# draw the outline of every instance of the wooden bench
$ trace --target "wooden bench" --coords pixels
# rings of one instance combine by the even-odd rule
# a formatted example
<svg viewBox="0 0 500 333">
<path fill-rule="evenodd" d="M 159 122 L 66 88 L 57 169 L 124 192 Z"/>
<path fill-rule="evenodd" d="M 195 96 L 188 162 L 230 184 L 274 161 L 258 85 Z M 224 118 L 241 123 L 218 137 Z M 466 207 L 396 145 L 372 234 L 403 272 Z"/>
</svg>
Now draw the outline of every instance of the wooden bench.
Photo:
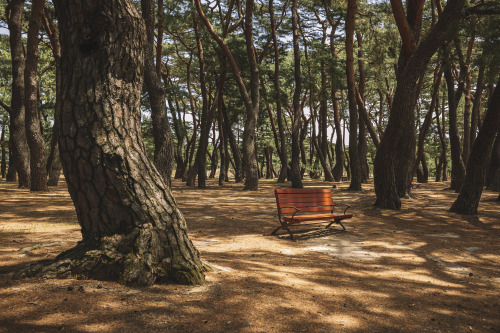
<svg viewBox="0 0 500 333">
<path fill-rule="evenodd" d="M 347 209 L 351 207 L 347 205 L 343 213 L 334 213 L 334 203 L 331 189 L 294 189 L 289 188 L 285 189 L 275 189 L 275 194 L 280 225 L 270 234 L 275 235 L 279 229 L 284 229 L 288 231 L 292 239 L 295 237 L 289 228 L 290 225 L 308 221 L 325 221 L 330 223 L 325 227 L 327 228 L 334 223 L 339 224 L 345 230 L 346 230 L 341 221 L 352 217 L 352 214 L 346 214 Z"/>
</svg>

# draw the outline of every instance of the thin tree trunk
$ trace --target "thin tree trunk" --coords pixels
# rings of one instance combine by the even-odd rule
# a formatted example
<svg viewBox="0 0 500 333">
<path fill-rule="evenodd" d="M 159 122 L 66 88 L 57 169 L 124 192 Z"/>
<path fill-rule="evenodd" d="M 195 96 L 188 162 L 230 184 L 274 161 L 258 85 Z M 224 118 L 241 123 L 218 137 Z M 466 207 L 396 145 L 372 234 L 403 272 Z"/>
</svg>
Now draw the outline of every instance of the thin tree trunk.
<svg viewBox="0 0 500 333">
<path fill-rule="evenodd" d="M 367 151 L 368 149 L 366 136 L 367 122 L 370 121 L 362 116 L 363 110 L 358 107 L 359 117 L 358 152 L 358 156 L 360 165 L 361 175 L 361 180 L 363 183 L 367 183 L 369 178 L 369 168 L 367 158 Z M 356 38 L 358 46 L 358 61 L 359 77 L 358 92 L 364 101 L 365 98 L 365 90 L 366 78 L 364 61 L 363 42 L 361 33 L 356 32 Z"/>
<path fill-rule="evenodd" d="M 500 186 L 499 188 L 500 182 L 496 181 L 499 176 L 500 168 L 500 129 L 496 135 L 496 139 L 495 139 L 491 153 L 491 157 L 490 159 L 488 172 L 486 176 L 486 185 L 488 189 L 496 191 L 500 191 Z"/>
<path fill-rule="evenodd" d="M 500 80 L 497 81 L 496 87 L 489 104 L 485 119 L 473 147 L 467 167 L 466 177 L 460 191 L 460 193 L 450 209 L 451 212 L 470 215 L 477 214 L 477 210 L 482 193 L 487 169 L 487 162 L 495 136 L 500 128 Z"/>
<path fill-rule="evenodd" d="M 482 96 L 485 85 L 484 79 L 485 77 L 485 73 L 486 63 L 484 59 L 480 59 L 478 74 L 476 85 L 476 89 L 474 93 L 474 97 L 471 115 L 472 119 L 471 118 L 470 139 L 471 148 L 472 147 L 476 138 L 477 134 L 478 125 L 480 116 L 480 111 Z"/>
<path fill-rule="evenodd" d="M 472 87 L 471 60 L 475 38 L 475 24 L 472 27 L 472 35 L 468 43 L 465 67 L 466 65 L 465 82 L 465 94 L 464 117 L 463 139 L 462 158 L 465 165 L 467 164 L 470 152 L 471 147 L 471 112 L 472 98 L 471 91 Z"/>
<path fill-rule="evenodd" d="M 144 48 L 146 40 L 142 18 L 131 1 L 81 1 L 70 2 L 59 0 L 55 4 L 61 32 L 63 105 L 61 119 L 60 145 L 61 157 L 70 194 L 74 202 L 83 238 L 76 247 L 59 255 L 53 263 L 32 266 L 23 272 L 24 275 L 38 275 L 55 277 L 82 276 L 89 278 L 115 280 L 130 286 L 147 286 L 157 282 L 172 281 L 189 284 L 203 283 L 203 267 L 198 252 L 188 238 L 185 220 L 162 176 L 147 157 L 141 133 L 140 116 L 140 96 L 143 79 Z M 90 100 L 94 103 L 80 103 Z"/>
<path fill-rule="evenodd" d="M 450 147 L 452 163 L 452 182 L 451 186 L 457 193 L 459 193 L 465 179 L 466 170 L 462 158 L 460 146 L 461 146 L 457 122 L 457 113 L 458 103 L 462 94 L 464 86 L 463 82 L 460 82 L 456 91 L 454 87 L 455 83 L 449 61 L 449 59 L 446 59 L 446 68 L 444 72 L 447 85 L 449 112 L 449 127 Z"/>
<path fill-rule="evenodd" d="M 357 7 L 357 0 L 348 0 L 345 29 L 346 33 L 345 47 L 346 51 L 346 66 L 347 84 L 349 108 L 349 156 L 351 172 L 351 182 L 348 190 L 357 191 L 362 189 L 361 185 L 362 181 L 362 167 L 359 160 L 358 137 L 358 112 L 356 102 L 355 93 L 356 89 L 355 85 L 354 68 L 354 53 L 353 40 L 355 24 L 355 18 Z"/>
<path fill-rule="evenodd" d="M 57 144 L 59 137 L 60 118 L 61 110 L 61 71 L 60 67 L 61 49 L 60 45 L 58 27 L 52 18 L 53 17 L 46 6 L 44 13 L 43 25 L 48 35 L 51 45 L 54 58 L 56 75 L 56 98 L 54 112 L 54 124 L 52 128 L 52 135 L 49 155 L 47 159 L 46 168 L 49 177 L 48 182 L 48 186 L 57 186 L 61 170 L 61 162 L 55 163 L 55 159 L 59 159 L 59 153 Z"/>
<path fill-rule="evenodd" d="M 273 38 L 274 58 L 274 73 L 273 80 L 275 93 L 276 113 L 280 142 L 279 156 L 280 158 L 281 166 L 277 182 L 280 183 L 284 183 L 287 178 L 288 162 L 288 156 L 286 144 L 285 133 L 282 117 L 283 117 L 282 110 L 280 89 L 280 66 L 279 47 L 277 39 L 276 28 L 273 6 L 273 0 L 269 0 L 269 6 L 271 29 Z"/>
<path fill-rule="evenodd" d="M 47 182 L 46 155 L 46 149 L 41 130 L 41 121 L 39 116 L 38 105 L 39 100 L 38 95 L 37 69 L 39 50 L 38 52 L 39 36 L 39 31 L 42 19 L 45 0 L 33 0 L 32 4 L 32 8 L 27 37 L 26 58 L 24 75 L 25 87 L 26 134 L 30 153 L 30 168 L 31 180 L 30 187 L 31 191 L 48 191 Z"/>
<path fill-rule="evenodd" d="M 6 161 L 6 149 L 5 144 L 6 146 L 5 136 L 6 126 L 7 122 L 5 118 L 2 124 L 2 131 L 0 139 L 1 151 L 1 167 L 0 165 L 1 173 L 1 177 L 4 178 L 6 177 L 6 170 L 7 166 Z"/>
<path fill-rule="evenodd" d="M 13 154 L 13 150 L 11 147 L 11 142 L 9 139 L 9 163 L 7 172 L 6 177 L 6 181 L 9 182 L 16 182 L 17 180 L 17 175 L 15 159 L 15 155 Z"/>
<path fill-rule="evenodd" d="M 215 109 L 215 107 L 209 108 L 208 95 L 206 81 L 204 51 L 203 46 L 198 26 L 197 18 L 193 15 L 193 26 L 194 28 L 199 60 L 199 77 L 202 100 L 202 108 L 200 128 L 200 135 L 198 148 L 196 154 L 194 166 L 189 171 L 186 184 L 190 186 L 194 185 L 196 175 L 198 175 L 198 188 L 206 188 L 207 153 L 209 136 Z"/>
<path fill-rule="evenodd" d="M 298 20 L 297 7 L 298 1 L 294 0 L 292 2 L 292 26 L 293 40 L 294 62 L 294 82 L 295 84 L 293 98 L 292 138 L 292 156 L 290 174 L 290 178 L 293 188 L 303 188 L 301 170 L 301 165 L 300 161 L 301 149 L 300 131 L 301 127 L 302 109 L 300 104 L 301 84 L 300 56 L 299 41 Z"/>
<path fill-rule="evenodd" d="M 24 0 L 12 0 L 10 3 L 10 14 L 8 18 L 9 36 L 12 64 L 12 85 L 10 123 L 9 127 L 10 133 L 10 150 L 13 156 L 12 160 L 16 163 L 13 170 L 17 171 L 20 188 L 30 188 L 30 172 L 28 146 L 27 141 L 25 124 L 24 79 L 25 62 L 24 55 L 24 50 L 22 42 L 22 23 L 24 4 Z"/>
<path fill-rule="evenodd" d="M 166 98 L 166 94 L 154 63 L 155 56 L 154 51 L 155 46 L 154 41 L 154 27 L 155 23 L 154 10 L 154 0 L 141 0 L 142 14 L 145 22 L 147 42 L 145 50 L 145 58 L 144 62 L 145 68 L 145 81 L 151 106 L 151 115 L 153 128 L 154 146 L 154 163 L 157 169 L 164 178 L 168 187 L 170 187 L 173 167 L 174 154 L 172 130 L 171 130 L 167 115 Z"/>
</svg>

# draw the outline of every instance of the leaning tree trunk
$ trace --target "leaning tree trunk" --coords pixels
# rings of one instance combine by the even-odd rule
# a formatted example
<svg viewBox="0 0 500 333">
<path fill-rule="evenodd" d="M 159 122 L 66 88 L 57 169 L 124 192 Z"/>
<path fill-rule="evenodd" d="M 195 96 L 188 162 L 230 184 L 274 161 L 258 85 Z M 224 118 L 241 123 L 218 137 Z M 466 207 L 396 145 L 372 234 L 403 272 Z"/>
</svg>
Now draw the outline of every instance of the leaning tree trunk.
<svg viewBox="0 0 500 333">
<path fill-rule="evenodd" d="M 466 176 L 458 197 L 450 209 L 451 212 L 470 215 L 477 214 L 477 210 L 483 189 L 484 185 L 485 177 L 487 170 L 487 162 L 495 136 L 500 126 L 500 80 L 498 80 L 496 87 L 489 104 L 485 119 L 473 146 L 467 166 Z"/>
<path fill-rule="evenodd" d="M 27 142 L 25 124 L 24 84 L 24 71 L 25 67 L 24 50 L 22 40 L 22 21 L 24 5 L 24 0 L 12 0 L 10 3 L 10 13 L 8 21 L 9 33 L 9 39 L 11 51 L 12 65 L 12 88 L 10 122 L 9 128 L 10 132 L 9 144 L 15 163 L 15 170 L 17 171 L 20 188 L 28 188 L 30 185 L 30 176 L 28 146 Z"/>
<path fill-rule="evenodd" d="M 172 281 L 191 284 L 204 282 L 203 268 L 198 252 L 188 238 L 185 220 L 163 178 L 147 157 L 141 133 L 140 118 L 140 96 L 143 79 L 145 33 L 142 18 L 131 1 L 55 1 L 61 29 L 63 106 L 61 118 L 60 145 L 61 158 L 70 194 L 74 202 L 83 237 L 76 247 L 61 254 L 49 265 L 33 265 L 23 273 L 30 275 L 35 274 L 54 277 L 81 276 L 98 279 L 116 280 L 125 285 L 146 286 L 156 282 Z"/>
</svg>

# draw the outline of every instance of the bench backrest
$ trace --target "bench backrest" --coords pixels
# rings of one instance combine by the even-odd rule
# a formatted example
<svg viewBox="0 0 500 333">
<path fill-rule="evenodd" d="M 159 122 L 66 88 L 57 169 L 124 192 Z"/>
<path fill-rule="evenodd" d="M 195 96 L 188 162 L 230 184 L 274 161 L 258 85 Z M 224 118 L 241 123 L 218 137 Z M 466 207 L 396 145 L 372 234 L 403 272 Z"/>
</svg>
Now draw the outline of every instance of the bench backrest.
<svg viewBox="0 0 500 333">
<path fill-rule="evenodd" d="M 316 212 L 333 211 L 334 205 L 331 189 L 294 189 L 288 188 L 286 189 L 275 189 L 275 194 L 279 216 L 292 214 L 296 213 L 296 209 L 290 207 L 296 207 L 301 210 L 297 214 L 309 212 Z"/>
</svg>

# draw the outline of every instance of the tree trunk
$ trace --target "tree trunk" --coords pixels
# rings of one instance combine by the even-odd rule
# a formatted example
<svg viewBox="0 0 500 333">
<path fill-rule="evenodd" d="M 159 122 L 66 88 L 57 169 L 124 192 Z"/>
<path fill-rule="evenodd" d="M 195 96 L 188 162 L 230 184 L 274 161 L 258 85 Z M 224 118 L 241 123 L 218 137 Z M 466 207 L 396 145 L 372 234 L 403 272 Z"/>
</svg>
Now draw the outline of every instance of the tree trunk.
<svg viewBox="0 0 500 333">
<path fill-rule="evenodd" d="M 32 9 L 27 37 L 26 58 L 24 75 L 25 85 L 25 92 L 26 132 L 30 154 L 30 168 L 31 180 L 30 187 L 31 191 L 48 191 L 47 182 L 46 157 L 46 150 L 45 143 L 42 136 L 38 108 L 39 101 L 37 91 L 38 91 L 37 72 L 39 35 L 39 31 L 42 19 L 45 0 L 34 0 L 32 3 Z"/>
<path fill-rule="evenodd" d="M 222 111 L 224 123 L 224 135 L 228 137 L 229 145 L 232 152 L 234 162 L 235 178 L 235 183 L 239 183 L 243 181 L 243 169 L 241 156 L 237 141 L 231 129 L 231 123 L 229 122 L 229 118 L 227 114 L 227 110 L 225 106 L 224 99 L 222 102 Z"/>
<path fill-rule="evenodd" d="M 215 111 L 216 103 L 211 107 L 209 106 L 208 97 L 208 93 L 206 84 L 204 52 L 201 37 L 199 33 L 197 18 L 193 15 L 193 23 L 198 53 L 199 63 L 199 76 L 202 101 L 202 108 L 200 128 L 200 135 L 198 148 L 196 153 L 195 162 L 192 168 L 188 172 L 187 186 L 193 186 L 197 174 L 198 176 L 198 188 L 206 188 L 206 182 L 207 158 L 207 153 L 210 130 Z"/>
<path fill-rule="evenodd" d="M 349 156 L 351 172 L 351 182 L 348 190 L 358 191 L 362 189 L 361 185 L 362 181 L 362 172 L 359 158 L 358 141 L 358 112 L 356 102 L 355 94 L 354 59 L 353 36 L 354 36 L 355 18 L 357 7 L 357 0 L 348 0 L 348 5 L 346 17 L 346 38 L 345 42 L 346 54 L 346 68 L 349 110 Z"/>
<path fill-rule="evenodd" d="M 141 0 L 142 16 L 145 22 L 146 32 L 146 36 L 145 59 L 144 63 L 145 71 L 145 82 L 151 106 L 151 115 L 153 128 L 154 148 L 154 164 L 157 169 L 164 178 L 168 187 L 170 187 L 173 167 L 174 154 L 173 137 L 167 115 L 166 98 L 166 94 L 154 63 L 155 56 L 154 51 L 155 47 L 154 40 L 155 35 L 154 30 L 155 25 L 154 4 L 154 0 Z"/>
<path fill-rule="evenodd" d="M 24 81 L 24 73 L 25 67 L 24 50 L 21 36 L 22 32 L 22 21 L 24 5 L 24 0 L 12 0 L 10 3 L 10 14 L 8 19 L 9 35 L 9 39 L 11 51 L 12 67 L 12 86 L 10 124 L 9 128 L 10 132 L 10 146 L 15 163 L 15 170 L 17 171 L 20 188 L 30 188 L 30 173 L 28 147 L 27 141 L 25 124 Z"/>
<path fill-rule="evenodd" d="M 462 94 L 463 88 L 463 83 L 459 83 L 457 91 L 455 91 L 454 84 L 455 84 L 449 61 L 447 58 L 447 67 L 444 72 L 447 85 L 449 110 L 449 127 L 450 147 L 452 163 L 452 182 L 451 186 L 457 193 L 459 193 L 465 179 L 466 170 L 462 158 L 460 146 L 461 146 L 457 122 L 457 113 L 458 103 Z"/>
<path fill-rule="evenodd" d="M 9 163 L 7 172 L 6 177 L 6 181 L 9 182 L 16 182 L 17 180 L 17 175 L 15 159 L 12 148 L 11 147 L 11 142 L 9 139 Z"/>
<path fill-rule="evenodd" d="M 57 186 L 61 170 L 61 166 L 57 142 L 59 137 L 60 118 L 62 102 L 61 101 L 61 71 L 60 66 L 61 50 L 59 37 L 58 26 L 52 18 L 52 16 L 47 8 L 45 8 L 45 16 L 43 21 L 44 27 L 49 37 L 52 48 L 52 52 L 54 57 L 56 77 L 56 98 L 54 112 L 54 123 L 52 129 L 52 134 L 49 155 L 47 159 L 46 168 L 49 177 L 48 182 L 48 186 Z"/>
<path fill-rule="evenodd" d="M 369 168 L 367 158 L 367 152 L 368 148 L 367 144 L 366 131 L 368 125 L 367 123 L 368 119 L 366 119 L 362 116 L 363 110 L 358 107 L 359 115 L 358 151 L 359 164 L 360 164 L 361 179 L 362 183 L 367 183 L 369 178 Z M 363 46 L 362 35 L 358 32 L 356 32 L 356 38 L 358 46 L 358 58 L 359 78 L 358 91 L 363 100 L 365 99 L 365 90 L 366 78 L 364 60 Z"/>
<path fill-rule="evenodd" d="M 342 180 L 344 165 L 343 139 L 342 132 L 339 107 L 337 99 L 337 93 L 335 83 L 335 73 L 332 69 L 331 80 L 331 93 L 332 103 L 334 111 L 334 120 L 336 137 L 335 150 L 335 164 L 332 171 L 333 176 L 335 181 L 338 182 Z M 332 60 L 336 60 L 336 54 L 334 46 L 335 30 L 336 29 L 332 29 L 330 35 L 330 48 Z"/>
<path fill-rule="evenodd" d="M 488 172 L 486 176 L 486 185 L 489 190 L 500 191 L 500 188 L 497 188 L 496 179 L 498 176 L 500 169 L 500 129 L 496 136 L 491 153 L 491 157 L 490 159 Z"/>
<path fill-rule="evenodd" d="M 88 278 L 112 280 L 131 286 L 147 286 L 157 282 L 175 281 L 180 283 L 195 284 L 204 282 L 203 267 L 198 253 L 187 236 L 186 222 L 163 178 L 147 157 L 141 133 L 140 118 L 140 96 L 143 79 L 145 33 L 142 18 L 131 1 L 68 1 L 55 1 L 61 31 L 63 104 L 61 120 L 60 144 L 61 158 L 70 194 L 74 202 L 83 237 L 76 247 L 59 255 L 52 264 L 36 264 L 23 272 L 28 275 L 36 274 L 51 277 L 84 276 Z"/>
<path fill-rule="evenodd" d="M 475 26 L 473 22 L 472 31 L 472 35 L 469 40 L 467 50 L 465 67 L 466 65 L 465 82 L 465 98 L 464 115 L 463 142 L 462 157 L 464 164 L 468 163 L 469 154 L 471 147 L 471 115 L 472 97 L 471 93 L 472 85 L 471 62 L 472 53 L 475 40 Z"/>
<path fill-rule="evenodd" d="M 412 174 L 414 174 L 420 162 L 424 159 L 425 145 L 425 141 L 428 132 L 432 123 L 432 116 L 434 113 L 434 109 L 437 107 L 439 98 L 439 89 L 441 82 L 442 73 L 439 65 L 437 65 L 434 72 L 434 77 L 433 92 L 429 109 L 424 119 L 422 126 L 420 126 L 418 140 L 417 148 L 417 152 L 415 160 L 416 162 L 414 166 Z M 436 111 L 437 118 L 439 118 L 438 112 Z"/>
<path fill-rule="evenodd" d="M 487 162 L 493 142 L 496 134 L 500 128 L 500 80 L 497 81 L 496 87 L 489 104 L 485 119 L 472 149 L 467 167 L 466 176 L 458 197 L 450 209 L 451 212 L 470 215 L 477 214 L 477 210 L 483 189 L 487 168 Z"/>
<path fill-rule="evenodd" d="M 6 176 L 6 149 L 5 144 L 6 146 L 5 136 L 6 126 L 7 122 L 5 118 L 2 124 L 2 131 L 0 139 L 1 151 L 1 167 L 0 165 L 1 173 L 1 178 L 5 178 Z"/>
<path fill-rule="evenodd" d="M 224 41 L 217 33 L 202 10 L 200 0 L 193 0 L 200 17 L 211 36 L 218 44 L 224 53 L 231 66 L 236 82 L 245 104 L 246 114 L 243 137 L 243 166 L 245 173 L 245 190 L 258 190 L 258 169 L 257 158 L 255 150 L 255 131 L 259 109 L 259 72 L 253 40 L 253 21 L 254 1 L 250 0 L 246 2 L 245 17 L 245 26 L 244 30 L 247 55 L 250 69 L 250 94 L 249 94 L 241 76 L 239 68 L 230 50 Z"/>
<path fill-rule="evenodd" d="M 480 59 L 478 74 L 476 85 L 476 89 L 474 93 L 473 103 L 471 115 L 472 119 L 471 118 L 470 139 L 470 143 L 471 147 L 472 147 L 476 138 L 480 114 L 481 101 L 484 88 L 485 84 L 484 80 L 485 78 L 485 71 L 486 63 L 484 59 Z"/>
<path fill-rule="evenodd" d="M 50 186 L 58 186 L 58 184 L 60 177 L 62 165 L 61 164 L 59 150 L 57 143 L 54 148 L 54 152 L 53 161 L 50 170 L 47 170 L 48 174 L 48 180 L 47 185 Z"/>
<path fill-rule="evenodd" d="M 301 146 L 300 134 L 302 113 L 302 109 L 300 104 L 301 84 L 300 54 L 299 43 L 298 19 L 297 8 L 297 0 L 292 0 L 292 24 L 293 40 L 294 62 L 294 82 L 295 84 L 293 98 L 292 138 L 292 156 L 290 174 L 290 179 L 292 183 L 292 188 L 302 188 L 301 161 L 300 157 L 301 151 Z"/>
<path fill-rule="evenodd" d="M 420 77 L 425 71 L 427 64 L 439 46 L 453 35 L 462 18 L 461 12 L 465 2 L 464 0 L 449 0 L 439 20 L 418 46 L 409 58 L 404 67 L 398 74 L 398 82 L 387 126 L 377 151 L 374 165 L 375 189 L 377 197 L 376 206 L 380 208 L 393 209 L 401 209 L 400 197 L 402 189 L 409 187 L 411 173 L 415 156 L 415 134 L 414 111 L 417 99 L 416 93 Z"/>
<path fill-rule="evenodd" d="M 280 66 L 279 47 L 276 34 L 276 27 L 273 6 L 273 0 L 269 0 L 269 8 L 272 34 L 273 38 L 274 58 L 274 62 L 275 68 L 273 80 L 275 92 L 276 113 L 280 142 L 279 156 L 280 158 L 281 166 L 277 182 L 280 183 L 284 183 L 287 178 L 288 160 L 284 126 L 283 127 L 281 98 L 280 89 Z"/>
</svg>

